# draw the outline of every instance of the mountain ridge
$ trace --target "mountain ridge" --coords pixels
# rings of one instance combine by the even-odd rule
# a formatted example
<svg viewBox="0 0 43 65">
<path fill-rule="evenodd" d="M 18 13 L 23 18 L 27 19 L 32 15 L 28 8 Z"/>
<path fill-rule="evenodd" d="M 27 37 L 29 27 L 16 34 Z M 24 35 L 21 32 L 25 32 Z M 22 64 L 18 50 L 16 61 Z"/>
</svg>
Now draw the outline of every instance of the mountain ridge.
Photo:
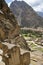
<svg viewBox="0 0 43 65">
<path fill-rule="evenodd" d="M 30 6 L 24 1 L 13 1 L 10 6 L 10 8 L 13 13 L 14 14 L 15 14 L 16 19 L 17 17 L 18 24 L 22 27 L 31 27 L 35 28 L 39 27 L 43 27 L 43 18 L 42 18 L 33 10 L 31 6 Z"/>
</svg>

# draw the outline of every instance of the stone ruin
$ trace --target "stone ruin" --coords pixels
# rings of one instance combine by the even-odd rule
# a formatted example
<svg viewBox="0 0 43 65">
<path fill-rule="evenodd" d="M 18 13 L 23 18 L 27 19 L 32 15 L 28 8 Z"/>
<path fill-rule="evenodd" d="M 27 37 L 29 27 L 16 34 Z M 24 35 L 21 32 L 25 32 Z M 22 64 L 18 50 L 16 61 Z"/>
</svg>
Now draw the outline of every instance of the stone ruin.
<svg viewBox="0 0 43 65">
<path fill-rule="evenodd" d="M 0 56 L 2 56 L 2 60 L 5 64 L 6 65 L 29 65 L 30 63 L 30 52 L 29 51 L 31 51 L 31 50 L 25 40 L 21 35 L 20 32 L 20 28 L 13 14 L 6 3 L 5 0 L 0 0 L 0 49 L 4 50 L 3 51 L 3 55 L 2 53 Z M 7 43 L 12 44 L 14 44 L 14 45 L 10 50 L 7 45 L 6 46 Z M 21 49 L 29 50 L 27 51 L 29 52 L 26 52 L 22 54 L 21 53 Z M 7 42 L 6 44 L 3 44 L 3 43 Z M 19 46 L 19 47 L 18 48 L 18 46 Z"/>
</svg>

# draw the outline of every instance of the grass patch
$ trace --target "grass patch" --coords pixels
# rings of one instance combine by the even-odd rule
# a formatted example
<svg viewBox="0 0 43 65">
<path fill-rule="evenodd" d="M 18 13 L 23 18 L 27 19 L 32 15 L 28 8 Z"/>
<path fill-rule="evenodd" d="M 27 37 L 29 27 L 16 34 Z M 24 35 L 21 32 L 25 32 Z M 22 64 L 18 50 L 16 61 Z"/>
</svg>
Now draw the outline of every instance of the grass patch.
<svg viewBox="0 0 43 65">
<path fill-rule="evenodd" d="M 43 48 L 40 48 L 39 46 L 38 50 L 42 52 L 43 52 Z"/>
</svg>

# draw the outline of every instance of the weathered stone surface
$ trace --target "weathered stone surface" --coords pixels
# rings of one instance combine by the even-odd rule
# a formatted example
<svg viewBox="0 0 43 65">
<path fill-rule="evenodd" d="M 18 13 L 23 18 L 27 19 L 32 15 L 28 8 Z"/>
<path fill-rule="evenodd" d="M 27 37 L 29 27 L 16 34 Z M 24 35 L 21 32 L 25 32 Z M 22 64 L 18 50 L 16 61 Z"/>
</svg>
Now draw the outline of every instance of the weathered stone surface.
<svg viewBox="0 0 43 65">
<path fill-rule="evenodd" d="M 14 40 L 16 41 L 12 44 L 16 43 L 15 44 L 20 46 L 20 48 L 26 49 L 30 51 L 32 50 L 28 47 L 28 43 L 27 45 L 25 38 L 24 40 L 23 36 L 17 36 Z"/>
<path fill-rule="evenodd" d="M 1 7 L 0 10 L 4 13 L 2 14 L 1 12 L 0 16 L 0 20 L 2 23 L 1 24 L 3 23 L 5 25 L 1 26 L 3 25 L 0 26 L 3 27 L 4 27 L 5 31 L 4 32 L 6 31 L 6 33 L 9 32 L 9 33 L 8 37 L 11 38 L 12 38 L 19 34 L 19 27 L 15 18 L 13 14 L 12 13 L 4 0 L 0 0 L 1 5 L 0 6 Z M 7 29 L 5 29 L 5 28 L 6 28 Z M 14 31 L 15 31 L 15 32 L 14 33 Z M 12 35 L 12 33 L 13 33 L 13 34 Z"/>
<path fill-rule="evenodd" d="M 7 56 L 2 56 L 2 61 L 6 64 L 4 65 L 9 65 L 9 58 L 5 57 Z"/>
<path fill-rule="evenodd" d="M 2 27 L 0 27 L 0 39 L 2 42 L 5 38 L 5 33 Z"/>
<path fill-rule="evenodd" d="M 20 48 L 16 46 L 14 47 L 10 50 L 8 54 L 9 58 L 9 65 L 20 65 Z"/>
<path fill-rule="evenodd" d="M 30 54 L 31 53 L 27 52 L 22 55 L 21 56 L 21 64 L 24 65 L 29 65 L 30 63 Z"/>
<path fill-rule="evenodd" d="M 3 59 L 3 62 L 5 62 L 5 65 L 29 65 L 30 63 L 30 54 L 31 53 L 27 52 L 22 55 L 21 56 L 20 49 L 20 48 L 16 46 L 13 47 L 13 48 L 9 50 L 8 55 L 7 56 L 9 57 L 3 56 L 2 55 Z"/>
<path fill-rule="evenodd" d="M 8 47 L 0 42 L 0 49 L 4 50 L 3 51 L 3 55 L 5 55 L 8 51 Z"/>
<path fill-rule="evenodd" d="M 20 35 L 20 29 L 14 16 L 13 13 L 12 13 L 4 0 L 0 0 L 2 1 L 0 7 L 2 8 L 0 10 L 4 13 L 0 13 L 0 31 L 1 29 L 0 36 L 0 41 L 5 41 L 3 40 L 9 39 L 7 40 L 9 43 L 9 40 L 11 44 L 11 40 L 15 41 L 14 45 L 15 43 L 19 45 L 20 45 L 21 48 L 25 47 L 24 48 L 24 49 L 31 50 L 28 46 L 28 45 L 25 40 L 22 36 L 18 36 Z M 17 40 L 15 39 L 16 37 L 17 39 Z M 3 36 L 2 34 L 3 32 Z M 2 5 L 2 6 L 1 7 L 1 5 Z M 14 39 L 16 40 L 13 40 Z M 19 39 L 20 40 L 18 40 L 18 39 Z"/>
</svg>

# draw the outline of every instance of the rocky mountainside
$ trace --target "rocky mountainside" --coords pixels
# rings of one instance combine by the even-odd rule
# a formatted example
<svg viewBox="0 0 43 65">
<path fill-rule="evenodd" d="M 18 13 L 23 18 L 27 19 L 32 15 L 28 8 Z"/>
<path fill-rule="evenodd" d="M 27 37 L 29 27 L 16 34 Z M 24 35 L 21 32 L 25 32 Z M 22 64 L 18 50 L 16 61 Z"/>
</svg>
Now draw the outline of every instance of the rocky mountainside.
<svg viewBox="0 0 43 65">
<path fill-rule="evenodd" d="M 41 16 L 42 18 L 43 16 L 43 12 L 37 12 L 37 14 Z"/>
<path fill-rule="evenodd" d="M 17 19 L 18 20 L 18 24 L 23 27 L 31 27 L 35 28 L 39 27 L 43 27 L 43 20 L 40 16 L 39 17 L 37 13 L 36 15 L 36 13 L 32 8 L 32 7 L 28 5 L 25 1 L 15 1 L 17 0 L 14 1 L 11 3 L 10 8 L 13 13 Z"/>
</svg>

